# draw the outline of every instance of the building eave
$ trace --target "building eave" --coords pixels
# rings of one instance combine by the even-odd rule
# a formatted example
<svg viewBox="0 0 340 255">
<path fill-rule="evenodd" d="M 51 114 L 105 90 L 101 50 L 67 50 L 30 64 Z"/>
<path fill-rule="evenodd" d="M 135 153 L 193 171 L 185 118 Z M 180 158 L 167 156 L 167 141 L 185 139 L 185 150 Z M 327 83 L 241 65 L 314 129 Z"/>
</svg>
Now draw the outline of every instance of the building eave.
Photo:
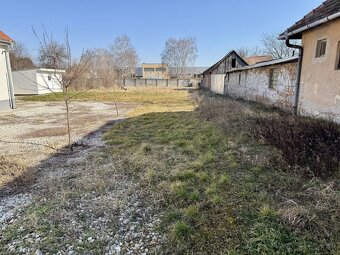
<svg viewBox="0 0 340 255">
<path fill-rule="evenodd" d="M 213 65 L 207 69 L 201 74 L 204 75 L 212 70 L 226 59 L 232 54 L 234 53 L 243 61 L 245 65 L 249 65 L 248 64 L 235 50 L 230 51 L 226 56 L 225 56 Z"/>
<path fill-rule="evenodd" d="M 316 27 L 338 18 L 340 18 L 340 12 L 338 12 L 327 17 L 312 23 L 295 30 L 290 32 L 287 31 L 281 34 L 278 38 L 279 40 L 294 39 L 301 39 L 302 37 L 302 33 L 308 30 Z"/>
<path fill-rule="evenodd" d="M 296 62 L 298 61 L 298 57 L 297 56 L 293 56 L 295 57 L 292 57 L 284 59 L 277 59 L 269 61 L 262 62 L 252 65 L 246 66 L 228 71 L 227 73 L 240 72 L 245 70 L 249 70 L 253 69 L 266 67 L 273 66 L 281 64 L 284 64 Z"/>
</svg>

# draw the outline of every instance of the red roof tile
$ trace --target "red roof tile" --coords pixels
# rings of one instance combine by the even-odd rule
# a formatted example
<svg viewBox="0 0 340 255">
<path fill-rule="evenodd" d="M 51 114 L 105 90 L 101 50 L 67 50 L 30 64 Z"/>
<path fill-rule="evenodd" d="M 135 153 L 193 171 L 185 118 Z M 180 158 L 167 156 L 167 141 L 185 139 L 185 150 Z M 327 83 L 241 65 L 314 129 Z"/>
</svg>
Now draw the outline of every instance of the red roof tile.
<svg viewBox="0 0 340 255">
<path fill-rule="evenodd" d="M 9 37 L 9 36 L 4 33 L 5 32 L 0 31 L 0 41 L 3 41 L 11 43 L 15 41 Z"/>
<path fill-rule="evenodd" d="M 337 13 L 340 12 L 340 0 L 326 0 L 326 1 L 322 3 L 319 7 L 316 8 L 306 15 L 292 26 L 286 30 L 287 33 L 292 32 L 303 27 L 323 19 L 329 16 Z M 280 34 L 284 36 L 284 33 Z"/>
<path fill-rule="evenodd" d="M 273 60 L 273 57 L 270 55 L 264 55 L 262 56 L 255 56 L 245 57 L 244 60 L 250 65 L 251 65 L 262 62 L 269 61 Z"/>
</svg>

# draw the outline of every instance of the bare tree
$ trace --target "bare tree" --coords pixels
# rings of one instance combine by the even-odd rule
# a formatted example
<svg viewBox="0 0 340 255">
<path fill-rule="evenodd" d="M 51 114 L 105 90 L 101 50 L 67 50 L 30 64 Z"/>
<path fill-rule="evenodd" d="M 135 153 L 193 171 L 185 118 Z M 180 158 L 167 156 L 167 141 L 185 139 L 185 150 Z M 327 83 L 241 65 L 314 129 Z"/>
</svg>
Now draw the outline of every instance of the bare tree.
<svg viewBox="0 0 340 255">
<path fill-rule="evenodd" d="M 15 42 L 15 44 L 10 48 L 9 53 L 11 65 L 11 69 L 14 71 L 27 69 L 36 67 L 35 66 L 31 57 L 23 43 L 19 42 Z"/>
<path fill-rule="evenodd" d="M 40 47 L 39 52 L 38 60 L 41 66 L 48 68 L 54 69 L 57 68 L 61 69 L 66 67 L 68 63 L 69 58 L 68 53 L 66 42 L 59 42 L 54 39 L 52 35 L 48 35 L 45 31 L 43 35 L 43 39 L 40 43 L 41 46 L 43 45 L 44 47 Z"/>
<path fill-rule="evenodd" d="M 274 59 L 278 59 L 292 57 L 294 54 L 294 49 L 287 47 L 284 40 L 278 40 L 277 37 L 278 33 L 268 33 L 263 35 L 262 40 L 262 44 L 264 48 L 266 54 L 267 54 L 271 55 Z"/>
<path fill-rule="evenodd" d="M 187 37 L 189 38 L 185 38 L 179 39 L 171 38 L 166 41 L 165 48 L 161 54 L 161 59 L 163 63 L 167 64 L 175 69 L 175 74 L 179 79 L 184 75 L 185 71 L 185 67 L 193 66 L 197 57 L 197 52 L 196 39 L 192 37 Z"/>
<path fill-rule="evenodd" d="M 113 88 L 115 84 L 116 78 L 117 77 L 116 70 L 115 62 L 111 53 L 108 49 L 100 48 L 88 50 L 84 53 L 92 55 L 90 62 L 90 66 L 88 70 L 88 77 L 93 80 L 93 87 L 98 87 Z"/>
<path fill-rule="evenodd" d="M 258 56 L 266 54 L 264 49 L 263 49 L 258 46 L 253 46 L 255 47 L 243 47 L 239 48 L 236 50 L 237 52 L 242 58 L 254 56 Z"/>
<path fill-rule="evenodd" d="M 119 115 L 118 106 L 115 97 L 116 88 L 115 87 L 117 79 L 117 72 L 114 59 L 112 53 L 107 49 L 103 49 L 100 48 L 96 49 L 89 50 L 84 54 L 89 54 L 92 56 L 90 62 L 90 66 L 88 70 L 88 76 L 91 81 L 92 87 L 100 88 L 105 90 L 112 98 L 115 105 L 116 112 L 117 116 Z"/>
<path fill-rule="evenodd" d="M 116 77 L 118 81 L 122 81 L 122 79 L 126 78 L 131 77 L 135 74 L 135 70 L 139 61 L 139 59 L 135 49 L 132 44 L 128 36 L 127 35 L 123 35 L 116 38 L 113 44 L 109 46 L 109 49 L 112 55 L 116 72 Z"/>
<path fill-rule="evenodd" d="M 70 48 L 68 29 L 65 30 L 65 37 L 63 41 L 58 41 L 53 38 L 53 36 L 48 34 L 44 27 L 43 29 L 42 36 L 39 36 L 33 28 L 33 31 L 40 44 L 39 55 L 38 59 L 40 63 L 49 68 L 54 70 L 54 79 L 61 89 L 66 110 L 66 122 L 68 137 L 68 145 L 71 151 L 73 148 L 71 138 L 70 111 L 70 104 L 75 98 L 78 95 L 85 92 L 84 90 L 75 94 L 69 94 L 70 91 L 89 68 L 89 63 L 91 58 L 91 54 L 82 54 L 78 60 L 74 59 L 71 54 L 71 46 Z M 61 79 L 60 74 L 60 70 L 64 71 Z M 52 93 L 56 93 L 52 89 L 47 87 Z"/>
</svg>

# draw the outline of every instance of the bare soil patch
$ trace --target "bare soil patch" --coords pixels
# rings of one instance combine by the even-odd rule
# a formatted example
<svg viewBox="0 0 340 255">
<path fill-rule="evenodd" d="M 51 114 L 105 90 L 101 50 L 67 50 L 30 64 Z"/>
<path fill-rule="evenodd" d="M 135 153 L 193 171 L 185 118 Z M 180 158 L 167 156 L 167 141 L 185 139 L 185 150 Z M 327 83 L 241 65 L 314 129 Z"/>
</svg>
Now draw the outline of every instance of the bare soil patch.
<svg viewBox="0 0 340 255">
<path fill-rule="evenodd" d="M 0 113 L 0 152 L 1 156 L 0 165 L 1 169 L 0 176 L 0 192 L 4 187 L 4 185 L 13 182 L 11 186 L 16 187 L 21 185 L 28 186 L 34 182 L 36 171 L 32 170 L 35 166 L 55 153 L 66 145 L 67 141 L 67 134 L 65 124 L 65 112 L 64 105 L 60 102 L 29 102 L 19 101 L 15 110 L 7 112 Z M 117 117 L 115 111 L 114 105 L 110 103 L 90 102 L 74 102 L 71 106 L 72 139 L 75 143 L 80 140 L 85 136 L 101 127 L 103 125 Z M 127 104 L 123 104 L 118 106 L 122 117 L 128 111 Z"/>
</svg>

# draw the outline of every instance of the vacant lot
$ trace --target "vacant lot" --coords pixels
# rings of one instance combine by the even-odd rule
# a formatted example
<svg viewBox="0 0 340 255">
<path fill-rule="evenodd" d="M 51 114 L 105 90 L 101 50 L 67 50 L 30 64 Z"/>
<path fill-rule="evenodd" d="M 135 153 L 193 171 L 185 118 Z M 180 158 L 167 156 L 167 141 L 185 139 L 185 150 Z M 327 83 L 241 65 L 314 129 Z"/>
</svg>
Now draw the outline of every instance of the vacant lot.
<svg viewBox="0 0 340 255">
<path fill-rule="evenodd" d="M 0 253 L 25 254 L 38 250 L 51 254 L 274 254 L 338 254 L 340 238 L 339 234 L 340 208 L 338 173 L 323 179 L 304 175 L 289 168 L 278 149 L 264 143 L 256 137 L 250 119 L 258 114 L 277 115 L 275 111 L 252 104 L 195 92 L 158 90 L 140 91 L 133 100 L 125 99 L 127 104 L 142 105 L 142 108 L 130 108 L 127 119 L 119 122 L 107 129 L 103 137 L 105 144 L 80 148 L 71 154 L 60 153 L 41 162 L 37 167 L 46 170 L 29 193 L 29 202 L 11 215 L 1 224 Z M 105 95 L 95 93 L 79 100 L 108 100 Z M 33 100 L 61 100 L 56 97 L 38 97 Z M 198 107 L 196 111 L 192 111 L 195 103 Z M 50 135 L 48 130 L 43 134 Z"/>
<path fill-rule="evenodd" d="M 65 110 L 62 100 L 62 93 L 38 96 L 20 97 L 16 110 L 0 113 L 0 149 L 1 153 L 0 162 L 4 166 L 0 173 L 0 187 L 20 176 L 27 168 L 36 164 L 47 158 L 58 150 L 67 145 L 67 132 L 65 124 Z M 162 111 L 191 110 L 193 108 L 189 99 L 186 91 L 179 91 L 167 89 L 157 89 L 147 88 L 145 89 L 129 89 L 128 91 L 120 90 L 114 93 L 105 91 L 94 91 L 79 95 L 76 102 L 71 103 L 71 113 L 72 141 L 79 143 L 83 143 L 83 138 L 88 134 L 99 129 L 102 126 L 116 119 L 123 118 L 127 116 L 133 116 L 147 112 Z M 118 104 L 118 108 L 119 116 L 117 116 L 115 102 Z M 30 178 L 34 176 L 29 175 L 21 177 Z"/>
</svg>

